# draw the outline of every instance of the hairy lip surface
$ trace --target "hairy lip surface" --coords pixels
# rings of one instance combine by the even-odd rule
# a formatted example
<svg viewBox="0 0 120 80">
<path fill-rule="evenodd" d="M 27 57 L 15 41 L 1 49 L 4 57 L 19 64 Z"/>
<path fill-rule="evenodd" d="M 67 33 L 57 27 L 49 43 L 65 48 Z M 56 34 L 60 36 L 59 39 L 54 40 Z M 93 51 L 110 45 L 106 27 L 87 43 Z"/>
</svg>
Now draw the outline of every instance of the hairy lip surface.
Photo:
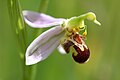
<svg viewBox="0 0 120 80">
<path fill-rule="evenodd" d="M 89 59 L 90 53 L 89 49 L 87 49 L 83 46 L 84 47 L 84 51 L 80 51 L 82 50 L 77 46 L 75 45 L 73 46 L 77 53 L 77 54 L 76 56 L 74 51 L 72 55 L 72 56 L 75 61 L 79 63 L 83 63 L 87 61 Z"/>
</svg>

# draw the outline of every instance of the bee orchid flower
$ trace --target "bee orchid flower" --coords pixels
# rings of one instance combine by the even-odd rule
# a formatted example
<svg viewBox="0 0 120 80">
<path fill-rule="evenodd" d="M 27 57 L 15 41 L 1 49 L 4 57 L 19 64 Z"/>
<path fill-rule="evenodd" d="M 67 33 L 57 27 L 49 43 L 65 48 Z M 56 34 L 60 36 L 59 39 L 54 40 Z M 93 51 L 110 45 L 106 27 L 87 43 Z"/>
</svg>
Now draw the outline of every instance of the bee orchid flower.
<svg viewBox="0 0 120 80">
<path fill-rule="evenodd" d="M 86 19 L 92 21 L 97 24 L 100 25 L 100 24 L 96 19 L 96 17 L 94 13 L 90 12 L 87 13 L 79 16 L 77 17 L 73 17 L 68 19 L 60 18 L 55 18 L 45 14 L 41 13 L 34 12 L 25 10 L 24 12 L 23 10 L 23 14 L 25 22 L 30 26 L 34 28 L 41 28 L 52 27 L 52 28 L 44 32 L 35 39 L 28 47 L 26 51 L 26 65 L 31 65 L 39 62 L 47 58 L 54 50 L 54 49 L 58 48 L 58 50 L 62 53 L 69 53 L 70 51 L 72 52 L 72 56 L 75 61 L 79 63 L 83 63 L 87 61 L 88 61 L 90 55 L 90 51 L 88 47 L 87 46 L 84 41 L 87 34 L 86 24 L 85 26 L 84 21 Z M 82 31 L 84 32 L 81 34 L 78 33 Z"/>
</svg>

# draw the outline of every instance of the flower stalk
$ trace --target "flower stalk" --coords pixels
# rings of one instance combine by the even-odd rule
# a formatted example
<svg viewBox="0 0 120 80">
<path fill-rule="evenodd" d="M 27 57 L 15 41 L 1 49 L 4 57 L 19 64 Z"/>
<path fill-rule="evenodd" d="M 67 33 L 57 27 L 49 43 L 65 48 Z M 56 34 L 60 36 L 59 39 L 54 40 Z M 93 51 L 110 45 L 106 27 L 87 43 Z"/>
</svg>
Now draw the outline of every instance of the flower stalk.
<svg viewBox="0 0 120 80">
<path fill-rule="evenodd" d="M 19 47 L 18 49 L 20 57 L 22 69 L 22 80 L 35 80 L 35 75 L 36 71 L 35 67 L 36 69 L 36 65 L 30 66 L 26 66 L 25 63 L 25 53 L 27 46 L 27 38 L 26 27 L 25 27 L 23 18 L 22 14 L 21 10 L 22 12 L 19 0 L 7 0 L 8 6 L 9 17 L 10 19 L 11 27 L 15 36 L 15 38 L 17 42 Z"/>
<path fill-rule="evenodd" d="M 24 56 L 25 50 L 27 46 L 26 47 L 27 43 L 27 40 L 26 42 L 27 38 L 26 31 L 26 27 L 25 27 L 21 12 L 21 10 L 19 0 L 9 0 L 7 1 L 8 3 L 8 8 L 9 14 L 10 18 L 9 16 L 11 23 L 10 21 L 11 25 L 11 26 L 13 30 L 15 36 L 18 43 L 19 48 L 18 49 L 21 61 L 22 68 L 23 72 L 22 70 L 23 74 L 23 80 L 28 80 L 27 76 L 25 76 L 29 74 L 25 73 L 29 71 L 28 70 L 27 68 L 29 67 L 25 66 L 24 60 L 25 62 L 25 57 Z"/>
<path fill-rule="evenodd" d="M 48 4 L 49 0 L 40 0 L 39 12 L 42 13 L 44 13 L 47 9 Z"/>
</svg>

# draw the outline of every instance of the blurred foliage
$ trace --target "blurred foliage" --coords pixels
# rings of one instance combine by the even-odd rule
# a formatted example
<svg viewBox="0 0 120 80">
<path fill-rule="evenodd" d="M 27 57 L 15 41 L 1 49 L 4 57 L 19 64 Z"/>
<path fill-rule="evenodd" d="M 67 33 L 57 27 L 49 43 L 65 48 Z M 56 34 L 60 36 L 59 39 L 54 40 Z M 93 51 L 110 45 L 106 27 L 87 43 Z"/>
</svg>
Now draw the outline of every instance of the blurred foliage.
<svg viewBox="0 0 120 80">
<path fill-rule="evenodd" d="M 75 63 L 71 56 L 71 54 L 66 55 L 62 55 L 56 50 L 45 60 L 37 64 L 37 69 L 36 80 L 88 80 L 120 80 L 120 75 L 119 77 L 120 71 L 120 62 L 119 64 L 120 57 L 119 59 L 120 54 L 119 53 L 120 37 L 119 33 L 120 27 L 119 28 L 120 22 L 120 16 L 119 5 L 120 1 L 118 0 L 49 0 L 48 8 L 47 9 L 46 14 L 48 14 L 52 16 L 57 17 L 69 18 L 73 16 L 79 16 L 79 15 L 87 12 L 90 11 L 94 12 L 97 16 L 97 19 L 102 23 L 101 27 L 98 26 L 90 22 L 85 21 L 88 27 L 88 33 L 86 43 L 89 47 L 91 52 L 91 56 L 89 61 L 85 64 L 79 64 Z M 7 5 L 7 0 L 0 0 L 0 38 L 0 80 L 21 80 L 22 78 L 22 68 L 18 52 L 18 48 L 14 33 L 12 29 L 11 29 L 8 10 Z M 40 1 L 41 0 L 20 0 L 23 9 L 31 10 L 35 11 L 39 11 Z M 27 26 L 28 38 L 28 44 L 36 37 L 35 34 L 34 29 L 31 28 Z"/>
</svg>

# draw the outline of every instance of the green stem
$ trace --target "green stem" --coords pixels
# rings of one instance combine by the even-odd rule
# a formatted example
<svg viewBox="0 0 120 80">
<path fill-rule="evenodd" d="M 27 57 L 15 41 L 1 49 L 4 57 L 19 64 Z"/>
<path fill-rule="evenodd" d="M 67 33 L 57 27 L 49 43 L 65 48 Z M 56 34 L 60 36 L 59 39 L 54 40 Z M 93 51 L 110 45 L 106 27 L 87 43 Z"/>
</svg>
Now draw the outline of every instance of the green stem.
<svg viewBox="0 0 120 80">
<path fill-rule="evenodd" d="M 27 37 L 26 28 L 24 24 L 23 16 L 22 15 L 22 11 L 21 9 L 19 0 L 7 0 L 8 5 L 8 9 L 11 26 L 12 29 L 16 38 L 16 40 L 18 43 L 19 48 L 18 49 L 20 56 L 22 67 L 23 72 L 22 79 L 25 80 L 35 80 L 36 70 L 36 65 L 30 66 L 26 66 L 25 63 L 25 54 L 27 46 Z M 48 3 L 47 1 L 49 0 L 42 0 L 40 6 L 41 4 L 40 12 L 46 11 L 45 10 Z"/>
<path fill-rule="evenodd" d="M 27 46 L 27 41 L 26 28 L 24 24 L 23 18 L 20 5 L 19 0 L 9 0 L 7 1 L 8 5 L 8 9 L 11 26 L 12 29 L 16 38 L 16 40 L 18 43 L 19 48 L 18 49 L 20 56 L 22 66 L 23 74 L 22 79 L 25 80 L 31 80 L 30 76 L 28 75 L 31 75 L 31 71 L 32 67 L 26 66 L 25 63 L 25 55 L 24 57 Z"/>
<path fill-rule="evenodd" d="M 46 11 L 48 4 L 49 0 L 41 0 L 40 3 L 39 12 L 44 13 Z"/>
</svg>

